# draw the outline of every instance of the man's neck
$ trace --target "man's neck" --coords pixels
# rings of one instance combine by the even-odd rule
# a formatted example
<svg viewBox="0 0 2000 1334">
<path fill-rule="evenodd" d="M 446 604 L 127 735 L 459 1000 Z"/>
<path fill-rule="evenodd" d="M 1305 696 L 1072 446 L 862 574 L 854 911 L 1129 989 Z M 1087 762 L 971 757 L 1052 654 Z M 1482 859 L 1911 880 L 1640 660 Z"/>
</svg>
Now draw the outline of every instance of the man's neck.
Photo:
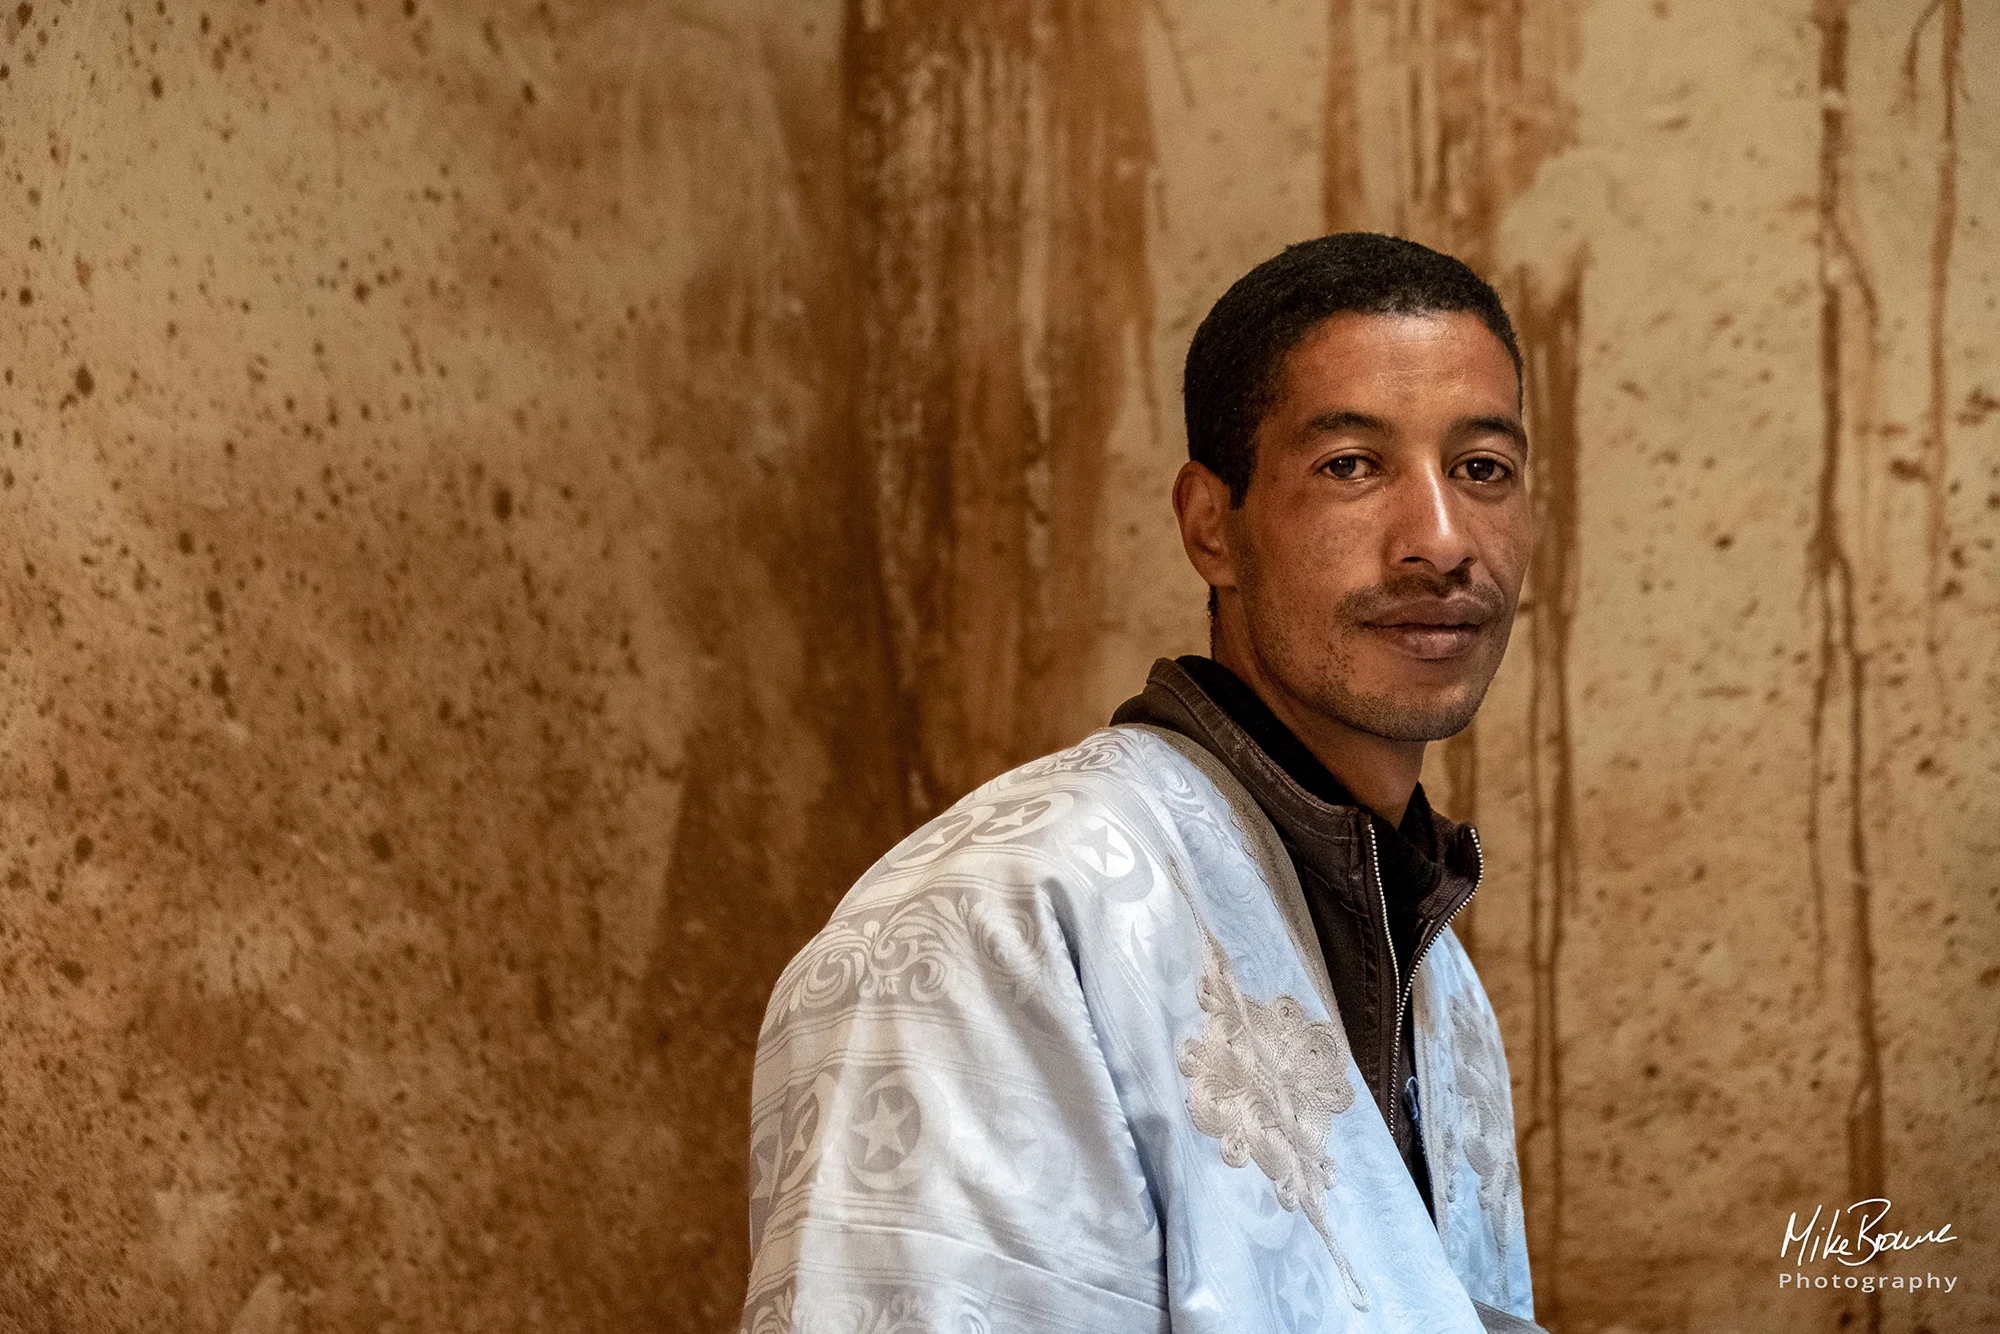
<svg viewBox="0 0 2000 1334">
<path fill-rule="evenodd" d="M 1272 712 L 1356 799 L 1394 826 L 1400 826 L 1421 773 L 1425 743 L 1398 741 L 1361 731 L 1324 714 L 1285 689 L 1266 669 L 1256 653 L 1229 641 L 1231 637 L 1218 635 L 1211 646 L 1211 656 L 1249 686 Z"/>
</svg>

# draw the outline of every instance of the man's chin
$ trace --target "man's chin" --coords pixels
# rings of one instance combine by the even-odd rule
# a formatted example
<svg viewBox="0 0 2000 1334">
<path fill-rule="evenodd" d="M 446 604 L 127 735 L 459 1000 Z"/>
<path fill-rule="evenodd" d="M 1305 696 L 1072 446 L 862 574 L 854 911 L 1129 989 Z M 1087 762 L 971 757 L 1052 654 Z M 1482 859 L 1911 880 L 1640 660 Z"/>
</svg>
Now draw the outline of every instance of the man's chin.
<svg viewBox="0 0 2000 1334">
<path fill-rule="evenodd" d="M 1485 693 L 1484 687 L 1456 692 L 1449 698 L 1412 699 L 1406 697 L 1358 695 L 1336 690 L 1334 698 L 1327 701 L 1329 715 L 1347 727 L 1397 742 L 1440 742 L 1457 734 L 1471 724 Z"/>
</svg>

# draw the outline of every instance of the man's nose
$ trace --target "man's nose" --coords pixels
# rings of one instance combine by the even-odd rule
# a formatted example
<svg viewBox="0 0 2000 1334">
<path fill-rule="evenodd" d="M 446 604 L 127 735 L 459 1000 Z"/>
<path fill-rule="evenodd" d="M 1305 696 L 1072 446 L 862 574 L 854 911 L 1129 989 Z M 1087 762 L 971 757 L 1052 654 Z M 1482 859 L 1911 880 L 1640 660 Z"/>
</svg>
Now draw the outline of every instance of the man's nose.
<svg viewBox="0 0 2000 1334">
<path fill-rule="evenodd" d="M 1448 573 L 1472 562 L 1477 557 L 1469 529 L 1456 510 L 1456 497 L 1448 479 L 1437 465 L 1409 470 L 1401 480 L 1388 537 L 1390 563 L 1400 566 L 1415 563 L 1426 563 L 1439 573 Z"/>
</svg>

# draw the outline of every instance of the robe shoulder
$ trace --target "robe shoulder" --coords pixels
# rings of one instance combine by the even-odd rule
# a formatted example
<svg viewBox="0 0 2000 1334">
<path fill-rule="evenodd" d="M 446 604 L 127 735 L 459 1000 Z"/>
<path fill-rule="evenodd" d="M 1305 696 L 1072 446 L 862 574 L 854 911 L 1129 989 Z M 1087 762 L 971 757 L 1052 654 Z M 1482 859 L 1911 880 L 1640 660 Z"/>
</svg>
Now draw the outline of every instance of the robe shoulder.
<svg viewBox="0 0 2000 1334">
<path fill-rule="evenodd" d="M 1077 905 L 1142 862 L 1138 845 L 1159 839 L 1161 818 L 1147 789 L 1157 738 L 1117 729 L 999 777 L 917 830 L 871 868 L 779 978 L 761 1031 L 752 1098 L 752 1274 L 744 1328 L 806 1308 L 851 1311 L 865 1328 L 901 1313 L 910 1328 L 957 1328 L 971 1314 L 1020 1328 L 1158 1330 L 1164 1307 L 1164 1246 L 1131 1131 L 1094 1029 L 1078 961 Z"/>
<path fill-rule="evenodd" d="M 1118 900 L 1160 888 L 1158 873 L 1175 838 L 1175 820 L 1205 811 L 1193 791 L 1201 776 L 1170 746 L 1142 728 L 1101 729 L 1074 746 L 1023 765 L 984 784 L 912 833 L 873 865 L 844 897 L 825 926 L 793 959 L 774 990 L 763 1031 L 804 1006 L 820 1008 L 929 993 L 944 982 L 941 949 L 982 942 L 1000 951 L 983 961 L 1007 974 L 1032 966 L 1032 959 L 988 931 L 1004 919 L 1027 934 L 1020 944 L 1036 955 L 1057 944 L 1041 927 L 1062 934 L 1075 914 L 1093 915 L 1099 894 Z M 910 932 L 934 928 L 943 935 L 905 953 L 887 947 L 889 940 L 914 947 Z M 867 932 L 868 960 L 856 954 Z M 886 937 L 892 918 L 902 930 Z"/>
</svg>

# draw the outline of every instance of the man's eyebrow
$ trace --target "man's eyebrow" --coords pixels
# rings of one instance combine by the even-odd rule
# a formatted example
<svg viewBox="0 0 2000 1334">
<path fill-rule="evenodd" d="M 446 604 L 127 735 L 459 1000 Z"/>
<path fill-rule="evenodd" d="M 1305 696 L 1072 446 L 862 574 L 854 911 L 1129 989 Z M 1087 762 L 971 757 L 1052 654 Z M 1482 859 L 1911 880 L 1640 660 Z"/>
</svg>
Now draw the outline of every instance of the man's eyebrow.
<svg viewBox="0 0 2000 1334">
<path fill-rule="evenodd" d="M 1390 435 L 1393 430 L 1384 419 L 1352 410 L 1334 410 L 1317 415 L 1307 422 L 1308 433 L 1314 435 L 1348 432 Z M 1524 455 L 1528 452 L 1528 436 L 1522 423 L 1516 418 L 1500 415 L 1481 415 L 1458 419 L 1453 425 L 1451 434 L 1462 437 L 1490 433 L 1502 434 L 1511 438 Z"/>
<path fill-rule="evenodd" d="M 1461 419 L 1454 425 L 1452 434 L 1462 436 L 1495 433 L 1510 436 L 1525 457 L 1529 446 L 1527 434 L 1523 425 L 1518 419 L 1499 415 L 1481 415 Z"/>
<path fill-rule="evenodd" d="M 1334 410 L 1317 415 L 1307 422 L 1307 430 L 1311 435 L 1347 432 L 1390 434 L 1391 429 L 1385 420 L 1371 415 L 1351 410 Z"/>
</svg>

